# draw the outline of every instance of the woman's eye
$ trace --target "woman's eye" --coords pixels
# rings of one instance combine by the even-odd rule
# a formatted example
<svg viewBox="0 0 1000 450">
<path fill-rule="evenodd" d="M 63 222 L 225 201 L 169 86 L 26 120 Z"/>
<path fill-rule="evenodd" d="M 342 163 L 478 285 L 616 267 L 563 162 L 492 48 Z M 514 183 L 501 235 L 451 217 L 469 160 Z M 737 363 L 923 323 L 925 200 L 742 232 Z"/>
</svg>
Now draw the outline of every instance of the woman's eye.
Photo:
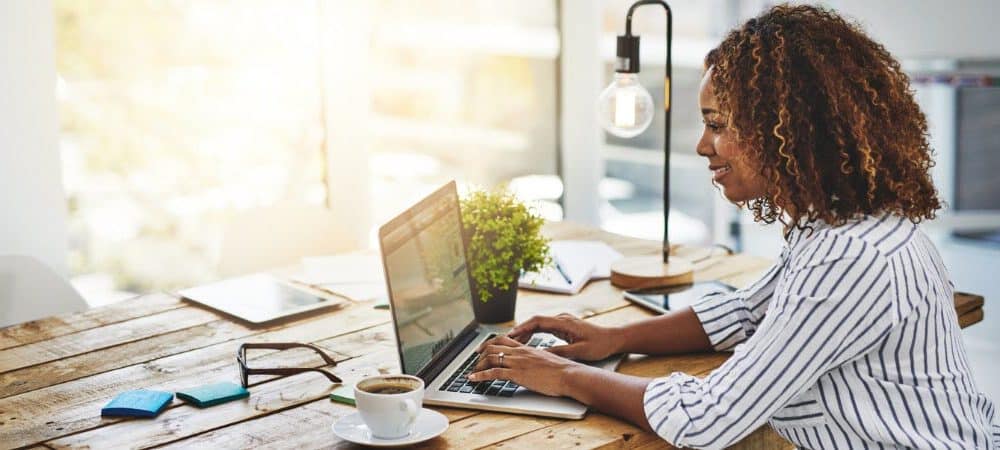
<svg viewBox="0 0 1000 450">
<path fill-rule="evenodd" d="M 719 124 L 712 122 L 705 121 L 704 123 L 706 127 L 713 131 L 712 132 L 716 133 L 720 132 L 723 127 Z"/>
</svg>

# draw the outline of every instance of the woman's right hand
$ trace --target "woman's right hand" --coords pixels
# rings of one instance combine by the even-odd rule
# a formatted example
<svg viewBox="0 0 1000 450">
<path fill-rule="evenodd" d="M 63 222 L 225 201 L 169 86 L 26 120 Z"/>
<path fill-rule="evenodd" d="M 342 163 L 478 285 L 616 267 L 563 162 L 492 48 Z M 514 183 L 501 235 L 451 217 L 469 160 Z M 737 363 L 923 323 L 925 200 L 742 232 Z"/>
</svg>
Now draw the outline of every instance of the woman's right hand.
<svg viewBox="0 0 1000 450">
<path fill-rule="evenodd" d="M 547 348 L 550 352 L 567 358 L 590 361 L 600 360 L 619 352 L 624 346 L 624 335 L 617 329 L 600 326 L 580 319 L 569 314 L 564 313 L 556 316 L 535 316 L 511 330 L 508 336 L 522 343 L 527 342 L 534 333 L 543 332 L 553 334 L 569 344 Z"/>
</svg>

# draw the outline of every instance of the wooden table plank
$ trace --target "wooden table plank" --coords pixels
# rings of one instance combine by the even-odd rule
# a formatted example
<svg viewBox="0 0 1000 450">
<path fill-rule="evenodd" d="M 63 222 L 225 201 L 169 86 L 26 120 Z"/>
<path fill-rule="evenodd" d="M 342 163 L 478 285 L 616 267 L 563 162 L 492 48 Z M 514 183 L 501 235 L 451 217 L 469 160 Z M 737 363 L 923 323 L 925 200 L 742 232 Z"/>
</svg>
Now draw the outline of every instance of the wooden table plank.
<svg viewBox="0 0 1000 450">
<path fill-rule="evenodd" d="M 976 309 L 982 308 L 984 303 L 984 298 L 979 295 L 957 291 L 954 293 L 955 301 L 955 307 L 958 314 L 961 315 Z"/>
<path fill-rule="evenodd" d="M 980 308 L 968 312 L 959 316 L 958 320 L 961 327 L 965 328 L 974 324 L 982 321 L 984 317 L 984 312 L 982 308 Z"/>
<path fill-rule="evenodd" d="M 797 447 L 784 439 L 768 426 L 760 428 L 741 440 L 733 444 L 730 448 L 737 448 L 741 450 L 793 450 Z M 652 442 L 633 447 L 638 450 L 663 449 L 671 449 L 676 448 L 661 440 L 658 442 Z"/>
<path fill-rule="evenodd" d="M 253 418 L 288 410 L 298 418 L 301 414 L 298 409 L 289 409 L 325 398 L 336 386 L 317 374 L 304 374 L 295 376 L 274 379 L 253 385 L 248 398 L 202 409 L 183 404 L 175 399 L 173 406 L 159 415 L 156 420 L 114 420 L 104 419 L 105 426 L 47 442 L 53 448 L 85 447 L 100 448 L 131 448 L 140 445 L 144 447 L 165 444 L 190 436 L 210 431 Z M 347 382 L 383 372 L 394 371 L 395 367 L 385 363 L 396 355 L 394 347 L 385 349 L 340 363 L 332 370 Z M 300 357 L 295 362 L 283 354 L 280 359 L 284 363 L 297 366 L 309 365 L 308 361 L 317 359 L 306 351 L 288 352 Z M 214 381 L 225 374 L 216 373 Z"/>
<path fill-rule="evenodd" d="M 487 447 L 491 449 L 506 448 L 516 449 L 527 448 L 566 449 L 570 448 L 607 449 L 631 448 L 640 449 L 672 449 L 676 448 L 654 434 L 640 430 L 621 420 L 600 414 L 592 413 L 593 420 L 587 422 L 567 421 Z M 732 446 L 732 448 L 770 450 L 793 449 L 794 445 L 786 441 L 769 427 L 763 426 Z"/>
<path fill-rule="evenodd" d="M 268 448 L 294 448 L 298 450 L 304 450 L 312 448 L 337 448 L 336 438 L 330 426 L 341 418 L 355 412 L 355 408 L 346 405 L 334 404 L 328 400 L 320 399 L 294 409 L 260 417 L 219 429 L 193 436 L 189 438 L 171 443 L 161 448 L 199 448 L 210 449 L 229 448 L 233 449 Z"/>
<path fill-rule="evenodd" d="M 0 374 L 0 398 L 3 398 L 129 366 L 143 363 L 227 341 L 249 336 L 258 332 L 241 324 L 225 320 L 220 320 L 108 348 L 103 351 L 86 353 Z"/>
<path fill-rule="evenodd" d="M 642 431 L 627 422 L 601 414 L 590 413 L 587 421 L 562 421 L 551 426 L 485 447 L 491 449 L 511 449 L 544 448 L 548 450 L 555 449 L 586 448 L 591 449 L 614 448 L 632 448 L 647 444 L 659 444 L 668 448 L 667 443 L 654 434 Z"/>
<path fill-rule="evenodd" d="M 157 335 L 200 325 L 219 319 L 216 314 L 200 308 L 186 307 L 171 310 L 98 328 L 82 331 L 7 349 L 0 353 L 0 373 L 94 351 L 122 344 L 152 337 Z"/>
<path fill-rule="evenodd" d="M 167 294 L 153 294 L 137 297 L 97 308 L 90 309 L 82 312 L 65 314 L 13 325 L 0 329 L 0 350 L 41 341 L 85 330 L 101 327 L 120 322 L 183 307 L 184 303 L 175 296 Z"/>
<path fill-rule="evenodd" d="M 562 422 L 562 420 L 549 418 L 489 412 L 485 412 L 455 422 L 437 439 L 432 440 L 416 447 L 432 449 L 443 448 L 478 448 L 495 443 L 504 441 L 522 434 Z"/>
<path fill-rule="evenodd" d="M 300 450 L 319 448 L 357 448 L 356 445 L 337 440 L 331 429 L 332 424 L 341 418 L 355 412 L 356 408 L 324 399 L 320 399 L 300 407 L 253 419 L 224 428 L 215 430 L 168 444 L 164 448 L 168 449 L 179 448 L 294 448 Z M 447 408 L 435 408 L 453 422 L 478 413 L 470 410 Z M 287 426 L 292 422 L 296 426 Z"/>
<path fill-rule="evenodd" d="M 225 319 L 221 319 L 213 322 L 111 347 L 98 352 L 91 352 L 0 374 L 0 398 L 6 397 L 136 364 L 142 363 L 232 340 L 249 337 L 293 326 L 298 326 L 299 322 L 283 323 L 261 328 L 252 327 Z M 353 320 L 355 314 L 365 315 L 361 308 L 352 313 L 349 320 Z M 327 315 L 335 313 L 328 310 Z"/>
<path fill-rule="evenodd" d="M 9 397 L 0 400 L 0 412 L 18 418 L 0 425 L 0 442 L 11 442 L 15 446 L 32 444 L 111 423 L 109 419 L 102 420 L 99 415 L 99 409 L 118 393 L 133 389 L 155 389 L 172 391 L 177 389 L 219 380 L 236 380 L 235 353 L 238 346 L 236 342 L 229 341 L 141 364 L 130 366 Z M 372 310 L 370 305 L 361 304 L 344 310 L 337 314 L 329 314 L 254 336 L 253 342 L 314 342 L 336 336 L 345 335 L 389 321 L 388 311 Z M 267 351 L 253 353 L 266 358 Z"/>
</svg>

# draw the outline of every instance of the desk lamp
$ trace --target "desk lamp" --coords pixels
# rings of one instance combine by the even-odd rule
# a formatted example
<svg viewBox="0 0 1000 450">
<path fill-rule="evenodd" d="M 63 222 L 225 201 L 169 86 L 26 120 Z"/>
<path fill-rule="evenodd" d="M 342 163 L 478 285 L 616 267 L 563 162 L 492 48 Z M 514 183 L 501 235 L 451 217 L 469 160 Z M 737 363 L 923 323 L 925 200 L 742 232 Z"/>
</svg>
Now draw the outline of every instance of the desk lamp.
<svg viewBox="0 0 1000 450">
<path fill-rule="evenodd" d="M 666 35 L 666 72 L 664 90 L 664 106 L 665 116 L 663 197 L 664 233 L 661 255 L 630 257 L 614 262 L 611 267 L 611 283 L 621 288 L 642 288 L 686 284 L 693 281 L 692 263 L 676 257 L 670 258 L 669 227 L 670 195 L 669 191 L 671 96 L 671 76 L 672 72 L 671 55 L 672 13 L 668 4 L 661 0 L 640 0 L 631 5 L 627 12 L 625 34 L 617 36 L 616 66 L 613 80 L 598 98 L 598 118 L 603 128 L 613 135 L 625 138 L 635 137 L 648 128 L 654 116 L 653 101 L 649 93 L 637 80 L 640 69 L 639 53 L 639 36 L 632 36 L 631 25 L 633 13 L 639 6 L 657 4 L 665 9 L 667 22 Z"/>
</svg>

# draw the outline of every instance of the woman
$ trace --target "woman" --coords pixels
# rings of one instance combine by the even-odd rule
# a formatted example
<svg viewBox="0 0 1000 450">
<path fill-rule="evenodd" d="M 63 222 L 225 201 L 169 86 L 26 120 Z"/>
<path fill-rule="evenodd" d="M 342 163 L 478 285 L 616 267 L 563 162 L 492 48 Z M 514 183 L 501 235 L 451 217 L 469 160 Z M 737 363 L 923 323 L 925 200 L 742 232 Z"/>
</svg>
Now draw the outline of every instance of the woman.
<svg viewBox="0 0 1000 450">
<path fill-rule="evenodd" d="M 993 405 L 974 385 L 953 307 L 953 288 L 936 249 L 915 223 L 932 218 L 940 205 L 928 173 L 932 163 L 924 118 L 913 98 L 907 77 L 885 49 L 834 13 L 817 7 L 781 5 L 733 30 L 706 58 L 699 99 L 705 127 L 696 151 L 707 159 L 714 182 L 729 200 L 751 209 L 757 221 L 784 223 L 786 243 L 778 262 L 758 281 L 734 293 L 708 295 L 693 307 L 618 328 L 604 328 L 566 315 L 533 318 L 506 335 L 483 344 L 481 362 L 472 380 L 509 379 L 540 393 L 568 396 L 654 432 L 676 446 L 718 448 L 733 444 L 766 422 L 789 441 L 806 448 L 997 448 Z M 655 380 L 598 370 L 568 359 L 595 360 L 620 352 L 658 354 L 712 350 L 735 352 L 727 362 L 702 380 L 679 372 Z M 531 334 L 543 330 L 565 337 L 570 344 L 544 351 L 522 345 Z"/>
</svg>

